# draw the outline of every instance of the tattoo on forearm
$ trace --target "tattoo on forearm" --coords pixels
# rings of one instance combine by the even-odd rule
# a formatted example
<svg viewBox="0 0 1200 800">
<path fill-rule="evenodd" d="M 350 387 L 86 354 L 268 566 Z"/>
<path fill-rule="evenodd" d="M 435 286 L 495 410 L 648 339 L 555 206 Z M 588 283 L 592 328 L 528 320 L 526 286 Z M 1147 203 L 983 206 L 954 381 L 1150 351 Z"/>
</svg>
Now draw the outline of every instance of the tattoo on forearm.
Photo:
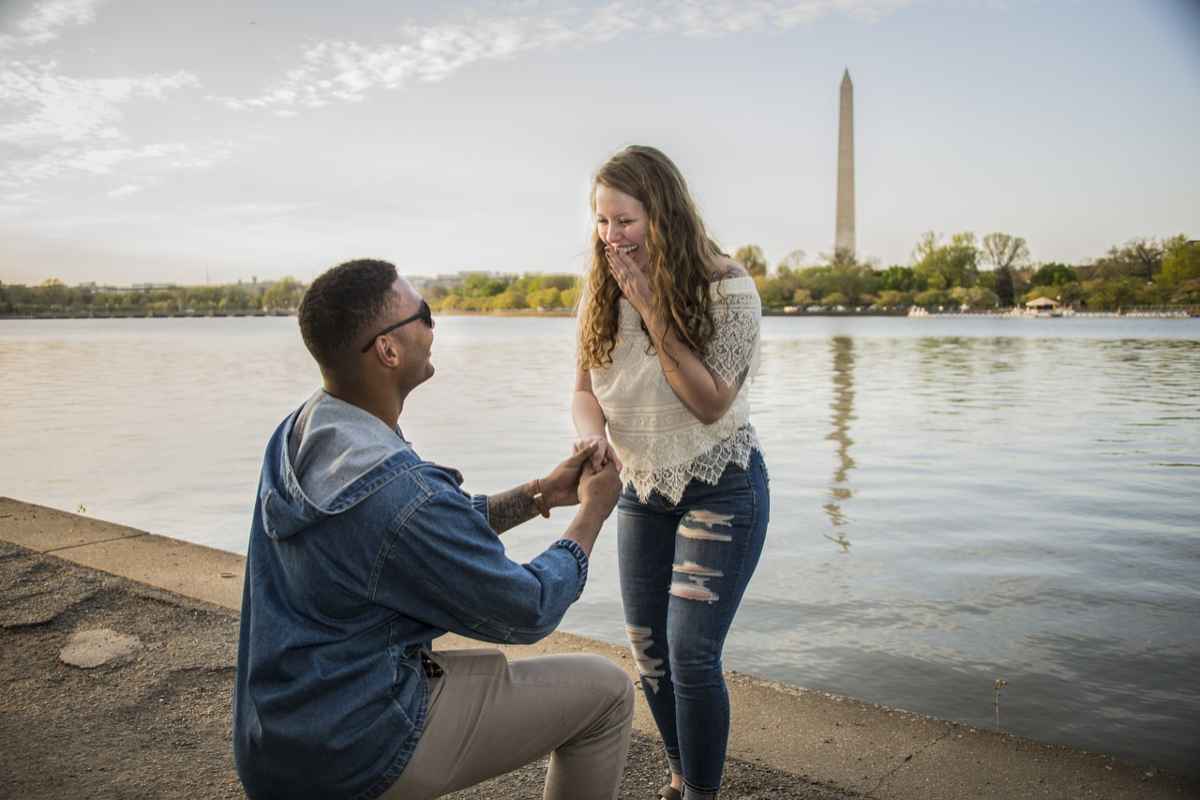
<svg viewBox="0 0 1200 800">
<path fill-rule="evenodd" d="M 530 519 L 539 513 L 532 496 L 524 490 L 523 485 L 508 491 L 489 496 L 487 504 L 490 525 L 498 535 Z"/>
</svg>

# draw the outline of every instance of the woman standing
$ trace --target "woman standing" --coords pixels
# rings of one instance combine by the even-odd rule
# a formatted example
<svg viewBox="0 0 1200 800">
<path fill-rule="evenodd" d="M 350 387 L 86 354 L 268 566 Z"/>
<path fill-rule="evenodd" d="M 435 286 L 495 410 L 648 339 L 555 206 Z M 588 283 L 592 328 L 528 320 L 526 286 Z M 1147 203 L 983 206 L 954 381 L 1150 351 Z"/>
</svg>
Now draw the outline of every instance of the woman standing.
<svg viewBox="0 0 1200 800">
<path fill-rule="evenodd" d="M 664 800 L 715 798 L 720 787 L 731 715 L 720 661 L 725 637 L 761 552 L 769 516 L 768 478 L 757 438 L 750 421 L 746 382 L 757 367 L 761 305 L 753 279 L 709 238 L 679 170 L 663 153 L 651 147 L 631 146 L 610 159 L 594 178 L 591 201 L 594 218 L 591 265 L 579 314 L 579 360 L 572 410 L 580 447 L 597 443 L 596 465 L 615 458 L 625 488 L 618 504 L 619 571 L 627 631 L 646 698 L 663 740 L 671 772 L 671 784 L 659 791 Z"/>
</svg>

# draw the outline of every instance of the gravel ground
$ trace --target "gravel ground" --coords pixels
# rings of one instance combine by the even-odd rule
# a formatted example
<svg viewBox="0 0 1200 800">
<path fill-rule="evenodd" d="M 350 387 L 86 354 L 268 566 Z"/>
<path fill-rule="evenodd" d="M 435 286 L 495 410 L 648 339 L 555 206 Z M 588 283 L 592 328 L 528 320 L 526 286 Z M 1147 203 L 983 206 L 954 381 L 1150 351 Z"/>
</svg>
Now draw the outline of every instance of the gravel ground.
<svg viewBox="0 0 1200 800">
<path fill-rule="evenodd" d="M 0 797 L 33 800 L 68 797 L 107 798 L 244 798 L 233 767 L 230 740 L 230 703 L 236 656 L 237 622 L 236 614 L 0 542 L 0 743 Z M 746 761 L 731 760 L 727 765 L 722 798 L 841 800 L 859 796 Z M 654 739 L 635 734 L 620 794 L 621 800 L 652 800 L 665 777 L 665 762 Z M 124 637 L 137 636 L 137 647 L 99 666 L 85 670 L 65 663 L 59 657 L 74 632 L 108 628 Z M 544 760 L 451 797 L 520 800 L 541 798 Z"/>
</svg>

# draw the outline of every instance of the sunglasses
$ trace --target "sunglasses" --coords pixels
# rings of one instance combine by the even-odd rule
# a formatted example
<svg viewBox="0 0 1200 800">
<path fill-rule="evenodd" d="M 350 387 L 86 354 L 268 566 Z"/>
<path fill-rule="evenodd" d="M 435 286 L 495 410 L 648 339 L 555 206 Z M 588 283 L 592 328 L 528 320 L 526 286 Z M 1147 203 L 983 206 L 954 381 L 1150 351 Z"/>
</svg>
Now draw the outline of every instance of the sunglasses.
<svg viewBox="0 0 1200 800">
<path fill-rule="evenodd" d="M 431 309 L 427 303 L 422 299 L 419 311 L 415 314 L 391 325 L 383 329 L 373 336 L 361 350 L 361 354 L 369 351 L 377 338 L 386 334 L 396 329 L 419 319 L 425 323 L 431 330 L 434 326 Z"/>
</svg>

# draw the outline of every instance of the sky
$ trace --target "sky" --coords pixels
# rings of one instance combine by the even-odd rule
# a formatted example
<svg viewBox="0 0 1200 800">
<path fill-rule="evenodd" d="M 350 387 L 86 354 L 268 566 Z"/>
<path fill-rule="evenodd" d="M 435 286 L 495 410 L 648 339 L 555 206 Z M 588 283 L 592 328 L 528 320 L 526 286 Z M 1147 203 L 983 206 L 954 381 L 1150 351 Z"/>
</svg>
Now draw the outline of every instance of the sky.
<svg viewBox="0 0 1200 800">
<path fill-rule="evenodd" d="M 797 249 L 814 262 L 834 246 L 838 84 L 847 68 L 854 82 L 858 254 L 883 266 L 908 263 L 921 232 L 1002 231 L 1026 238 L 1034 261 L 1085 262 L 1134 237 L 1200 234 L 1200 0 L 700 0 L 457 2 L 266 0 L 211 4 L 168 0 L 0 0 L 0 282 L 211 283 L 292 276 L 305 280 L 350 257 L 385 258 L 413 276 L 465 270 L 579 272 L 588 247 L 590 177 L 606 158 L 630 143 L 656 145 L 681 167 L 712 235 L 728 250 L 757 243 L 773 265 Z"/>
</svg>

